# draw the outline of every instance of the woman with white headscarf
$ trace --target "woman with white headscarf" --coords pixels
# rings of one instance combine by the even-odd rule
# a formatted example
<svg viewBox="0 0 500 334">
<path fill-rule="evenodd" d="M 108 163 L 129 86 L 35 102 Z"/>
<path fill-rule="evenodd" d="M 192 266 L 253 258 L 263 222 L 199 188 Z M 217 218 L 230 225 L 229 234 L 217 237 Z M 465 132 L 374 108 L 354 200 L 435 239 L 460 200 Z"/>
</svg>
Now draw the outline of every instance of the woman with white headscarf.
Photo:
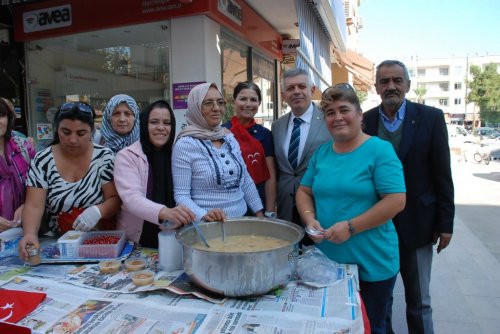
<svg viewBox="0 0 500 334">
<path fill-rule="evenodd" d="M 139 123 L 139 108 L 135 100 L 130 96 L 123 94 L 119 94 L 112 97 L 105 108 L 102 120 L 102 126 L 100 130 L 101 137 L 98 143 L 107 147 L 116 153 L 125 147 L 127 147 L 138 140 L 140 132 Z"/>
<path fill-rule="evenodd" d="M 228 218 L 240 217 L 245 215 L 249 211 L 259 217 L 263 217 L 263 206 L 254 183 L 248 172 L 242 157 L 239 145 L 231 132 L 221 126 L 222 116 L 225 110 L 225 102 L 215 83 L 204 83 L 194 87 L 188 95 L 188 110 L 185 117 L 188 124 L 179 134 L 172 155 L 172 170 L 174 185 L 174 194 L 177 204 L 186 206 L 194 212 L 197 220 L 212 221 L 224 221 Z"/>
</svg>

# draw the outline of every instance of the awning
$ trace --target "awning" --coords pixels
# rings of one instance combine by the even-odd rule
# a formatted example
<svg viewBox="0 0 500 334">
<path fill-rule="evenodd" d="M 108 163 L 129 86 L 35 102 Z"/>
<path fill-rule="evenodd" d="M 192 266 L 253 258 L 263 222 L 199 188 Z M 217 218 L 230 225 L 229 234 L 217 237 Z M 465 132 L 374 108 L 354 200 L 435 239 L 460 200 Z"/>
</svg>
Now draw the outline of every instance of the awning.
<svg viewBox="0 0 500 334">
<path fill-rule="evenodd" d="M 334 49 L 334 55 L 337 62 L 339 66 L 344 66 L 353 76 L 353 82 L 356 89 L 364 91 L 368 91 L 373 87 L 375 78 L 374 77 L 374 64 L 368 59 L 364 57 L 349 49 L 345 53 Z"/>
</svg>

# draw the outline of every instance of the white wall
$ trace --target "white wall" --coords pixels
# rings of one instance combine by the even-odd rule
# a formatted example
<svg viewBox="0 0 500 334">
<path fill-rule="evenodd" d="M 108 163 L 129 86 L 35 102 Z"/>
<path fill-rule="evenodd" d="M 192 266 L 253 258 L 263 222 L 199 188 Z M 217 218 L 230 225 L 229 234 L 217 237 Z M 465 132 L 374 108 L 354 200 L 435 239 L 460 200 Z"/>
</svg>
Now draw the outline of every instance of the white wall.
<svg viewBox="0 0 500 334">
<path fill-rule="evenodd" d="M 219 44 L 220 40 L 220 25 L 206 16 L 200 16 L 184 17 L 172 19 L 170 27 L 171 33 L 171 49 L 170 84 L 203 81 L 210 82 L 215 82 L 220 90 L 221 86 L 221 56 Z M 185 125 L 184 116 L 186 110 L 174 110 L 177 125 L 176 134 Z"/>
</svg>

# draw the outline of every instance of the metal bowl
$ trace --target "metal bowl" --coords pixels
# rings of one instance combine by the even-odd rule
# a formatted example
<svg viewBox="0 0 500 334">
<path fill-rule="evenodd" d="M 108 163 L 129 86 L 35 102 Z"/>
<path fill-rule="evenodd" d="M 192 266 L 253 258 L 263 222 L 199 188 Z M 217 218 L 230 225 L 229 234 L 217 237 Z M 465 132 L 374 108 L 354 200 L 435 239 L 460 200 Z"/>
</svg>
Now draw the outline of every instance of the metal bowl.
<svg viewBox="0 0 500 334">
<path fill-rule="evenodd" d="M 192 225 L 185 226 L 177 232 L 176 237 L 183 247 L 183 264 L 184 270 L 194 283 L 203 288 L 216 293 L 232 297 L 259 295 L 263 294 L 287 282 L 295 271 L 296 261 L 298 253 L 298 244 L 304 235 L 303 229 L 295 224 L 281 220 L 269 219 L 262 219 L 251 217 L 244 217 L 231 219 L 223 223 L 226 237 L 234 235 L 258 235 L 275 237 L 288 241 L 287 245 L 276 249 L 246 253 L 236 252 L 218 252 L 207 249 L 192 248 L 193 244 L 200 240 Z M 220 222 L 211 222 L 198 224 L 210 244 L 210 239 L 221 237 L 222 233 L 222 227 Z"/>
</svg>

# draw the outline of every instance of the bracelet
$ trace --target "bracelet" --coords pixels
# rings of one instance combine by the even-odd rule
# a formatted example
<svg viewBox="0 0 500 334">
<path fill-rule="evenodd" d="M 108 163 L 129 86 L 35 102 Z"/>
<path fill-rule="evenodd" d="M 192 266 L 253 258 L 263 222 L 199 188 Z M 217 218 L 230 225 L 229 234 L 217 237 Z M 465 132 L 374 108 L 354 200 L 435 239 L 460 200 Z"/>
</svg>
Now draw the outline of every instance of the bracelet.
<svg viewBox="0 0 500 334">
<path fill-rule="evenodd" d="M 315 214 L 315 212 L 310 210 L 306 210 L 302 212 L 304 213 L 302 214 L 310 213 Z"/>
<path fill-rule="evenodd" d="M 351 220 L 349 218 L 347 221 L 350 235 L 352 236 L 353 235 L 356 233 L 356 229 L 355 229 Z"/>
</svg>

